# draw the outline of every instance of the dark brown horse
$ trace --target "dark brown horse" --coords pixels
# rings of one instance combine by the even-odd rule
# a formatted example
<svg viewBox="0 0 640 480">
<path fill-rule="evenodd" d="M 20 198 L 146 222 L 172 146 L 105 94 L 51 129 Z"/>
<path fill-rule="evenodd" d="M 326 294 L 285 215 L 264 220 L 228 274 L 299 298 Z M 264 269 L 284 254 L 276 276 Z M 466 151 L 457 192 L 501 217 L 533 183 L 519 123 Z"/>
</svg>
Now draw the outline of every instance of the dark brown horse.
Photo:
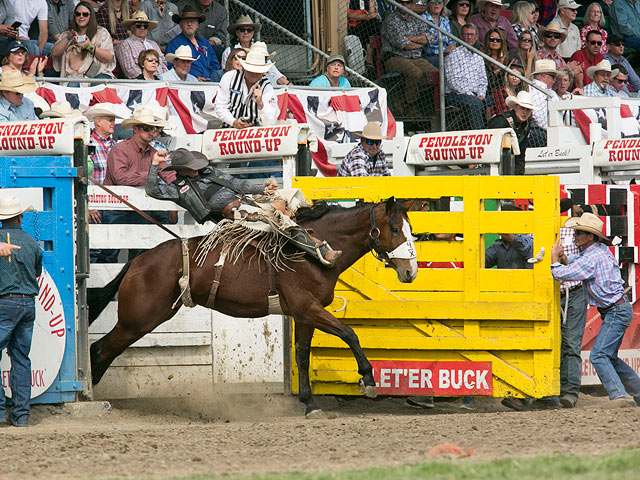
<svg viewBox="0 0 640 480">
<path fill-rule="evenodd" d="M 322 416 L 312 397 L 308 371 L 311 339 L 316 328 L 339 337 L 351 348 L 362 376 L 359 387 L 364 395 L 372 398 L 376 396 L 372 366 L 365 356 L 355 332 L 325 309 L 333 300 L 338 275 L 371 250 L 378 259 L 388 262 L 396 271 L 400 282 L 411 283 L 417 275 L 417 264 L 410 226 L 404 206 L 392 197 L 385 202 L 348 208 L 322 205 L 300 210 L 296 219 L 298 223 L 343 252 L 334 268 L 327 269 L 308 259 L 289 264 L 293 271 L 278 272 L 275 281 L 284 314 L 294 316 L 296 356 L 299 373 L 299 398 L 306 406 L 306 416 Z M 89 297 L 90 324 L 118 291 L 118 321 L 112 331 L 91 345 L 92 383 L 97 384 L 113 360 L 133 343 L 176 314 L 181 305 L 171 308 L 180 294 L 178 282 L 182 272 L 181 246 L 179 240 L 172 240 L 161 244 L 134 259 L 106 286 L 92 292 Z M 269 282 L 265 261 L 247 248 L 235 263 L 227 262 L 223 269 L 215 302 L 215 310 L 234 317 L 261 317 L 267 315 Z M 214 265 L 219 259 L 220 249 L 211 250 L 202 267 L 196 266 L 193 256 L 201 237 L 188 239 L 191 256 L 190 285 L 192 300 L 199 305 L 206 305 L 212 284 Z"/>
</svg>

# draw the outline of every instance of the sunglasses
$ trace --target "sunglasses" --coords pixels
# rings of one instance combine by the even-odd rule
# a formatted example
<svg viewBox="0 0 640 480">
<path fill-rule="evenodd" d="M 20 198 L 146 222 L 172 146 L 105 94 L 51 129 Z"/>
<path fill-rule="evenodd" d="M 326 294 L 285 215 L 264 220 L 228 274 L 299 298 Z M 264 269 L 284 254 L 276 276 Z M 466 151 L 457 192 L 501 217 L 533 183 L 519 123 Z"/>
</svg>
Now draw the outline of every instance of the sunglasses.
<svg viewBox="0 0 640 480">
<path fill-rule="evenodd" d="M 237 60 L 246 60 L 247 57 L 245 56 L 236 55 L 233 57 Z"/>
<path fill-rule="evenodd" d="M 381 145 L 382 140 L 375 140 L 365 139 L 365 143 L 370 146 L 376 145 L 377 146 Z"/>
<path fill-rule="evenodd" d="M 470 7 L 470 3 L 464 2 L 459 2 L 457 5 L 460 7 L 466 8 Z"/>
<path fill-rule="evenodd" d="M 90 16 L 90 12 L 83 12 L 77 11 L 73 14 L 77 17 L 84 17 L 86 18 Z"/>
<path fill-rule="evenodd" d="M 616 83 L 625 84 L 629 81 L 628 80 L 624 80 L 615 78 L 614 80 Z"/>
<path fill-rule="evenodd" d="M 547 38 L 559 39 L 561 38 L 561 34 L 557 33 L 546 33 L 545 36 Z"/>
<path fill-rule="evenodd" d="M 160 127 L 151 126 L 147 125 L 142 125 L 141 127 L 143 131 L 148 132 L 152 132 L 159 131 L 160 129 Z"/>
<path fill-rule="evenodd" d="M 530 38 L 521 38 L 520 41 L 524 43 L 531 43 L 534 41 Z"/>
<path fill-rule="evenodd" d="M 145 23 L 136 23 L 135 26 L 136 28 L 141 29 L 147 29 L 149 28 L 149 24 Z"/>
<path fill-rule="evenodd" d="M 429 3 L 436 4 L 440 4 L 444 3 L 444 0 L 429 0 Z"/>
<path fill-rule="evenodd" d="M 618 41 L 620 42 L 606 42 L 610 45 L 622 47 L 624 47 L 624 42 L 622 41 Z"/>
<path fill-rule="evenodd" d="M 159 65 L 159 59 L 152 57 L 148 58 L 146 58 L 145 61 L 152 63 L 158 63 Z"/>
<path fill-rule="evenodd" d="M 498 37 L 499 38 L 493 37 L 491 37 L 487 40 L 491 43 L 502 43 L 502 39 Z"/>
<path fill-rule="evenodd" d="M 603 42 L 601 41 L 589 41 L 589 44 L 593 46 L 597 45 L 598 46 L 602 46 L 603 44 Z"/>
<path fill-rule="evenodd" d="M 238 30 L 237 31 L 244 33 L 253 33 L 254 31 L 254 29 L 253 28 L 241 27 L 236 29 Z"/>
</svg>

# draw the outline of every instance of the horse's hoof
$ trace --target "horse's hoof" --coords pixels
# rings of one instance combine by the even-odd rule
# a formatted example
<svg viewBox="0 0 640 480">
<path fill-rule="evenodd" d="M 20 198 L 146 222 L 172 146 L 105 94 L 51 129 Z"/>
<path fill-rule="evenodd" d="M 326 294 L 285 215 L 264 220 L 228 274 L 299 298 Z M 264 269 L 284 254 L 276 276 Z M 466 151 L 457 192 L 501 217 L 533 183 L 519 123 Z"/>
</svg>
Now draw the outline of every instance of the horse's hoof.
<svg viewBox="0 0 640 480">
<path fill-rule="evenodd" d="M 328 418 L 326 414 L 320 409 L 315 409 L 305 414 L 306 419 L 326 419 Z"/>
<path fill-rule="evenodd" d="M 360 378 L 358 387 L 360 392 L 366 397 L 369 398 L 376 398 L 377 394 L 375 385 L 371 386 L 369 386 L 365 385 L 363 379 L 361 379 Z"/>
</svg>

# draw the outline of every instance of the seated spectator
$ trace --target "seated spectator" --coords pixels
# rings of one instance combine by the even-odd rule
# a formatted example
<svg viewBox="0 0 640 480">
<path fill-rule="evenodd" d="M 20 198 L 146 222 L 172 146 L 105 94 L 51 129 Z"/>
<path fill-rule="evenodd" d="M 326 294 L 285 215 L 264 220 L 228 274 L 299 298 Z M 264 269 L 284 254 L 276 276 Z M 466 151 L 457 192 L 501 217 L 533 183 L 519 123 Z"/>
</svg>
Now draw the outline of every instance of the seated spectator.
<svg viewBox="0 0 640 480">
<path fill-rule="evenodd" d="M 368 6 L 366 0 L 349 0 L 349 8 L 347 13 L 348 27 L 347 33 L 358 37 L 362 46 L 366 50 L 365 59 L 366 65 L 372 65 L 372 50 L 370 44 L 370 36 L 380 36 L 381 15 L 378 12 L 378 5 L 376 0 L 368 0 Z"/>
<path fill-rule="evenodd" d="M 628 73 L 628 83 L 632 88 L 636 92 L 640 91 L 640 78 L 631 65 L 628 59 L 623 56 L 624 48 L 624 42 L 622 38 L 614 34 L 608 37 L 607 41 L 608 47 L 608 51 L 604 58 L 610 61 L 611 64 L 619 64 L 625 67 L 625 68 Z M 628 85 L 624 85 L 623 89 L 625 92 L 629 93 Z"/>
<path fill-rule="evenodd" d="M 438 26 L 445 31 L 451 33 L 451 28 L 449 18 L 443 12 L 444 5 L 443 4 L 444 0 L 418 0 L 418 4 L 424 1 L 428 1 L 427 6 L 427 11 L 422 14 L 424 18 Z M 438 38 L 441 34 L 433 27 L 427 26 L 429 37 L 435 39 L 422 48 L 422 56 L 428 60 L 434 67 L 439 68 L 439 47 Z M 442 43 L 445 54 L 449 54 L 457 46 L 451 37 L 442 34 Z"/>
<path fill-rule="evenodd" d="M 472 16 L 472 22 L 477 26 L 479 38 L 484 39 L 488 31 L 496 28 L 501 30 L 507 42 L 508 49 L 512 50 L 517 48 L 517 37 L 511 24 L 500 12 L 508 7 L 508 4 L 503 4 L 501 0 L 479 0 L 478 5 L 479 13 Z"/>
<path fill-rule="evenodd" d="M 483 44 L 483 49 L 484 53 L 504 66 L 507 59 L 507 52 L 504 37 L 499 29 L 491 29 L 486 33 Z M 492 116 L 499 112 L 491 102 L 500 89 L 504 87 L 504 71 L 497 65 L 485 60 L 485 65 L 488 85 L 487 90 L 487 97 L 489 98 L 490 114 Z"/>
<path fill-rule="evenodd" d="M 222 64 L 226 64 L 226 61 L 232 48 L 244 48 L 248 50 L 254 42 L 254 35 L 259 32 L 261 28 L 261 24 L 253 23 L 249 16 L 243 15 L 233 24 L 228 26 L 228 31 L 231 37 L 230 47 L 227 47 L 222 54 Z M 267 72 L 267 77 L 271 84 L 286 85 L 292 83 L 274 66 Z"/>
<path fill-rule="evenodd" d="M 611 32 L 618 37 L 624 39 L 624 43 L 625 47 L 630 48 L 640 53 L 640 7 L 636 0 L 616 0 L 612 5 L 610 9 Z"/>
<path fill-rule="evenodd" d="M 577 10 L 580 6 L 573 0 L 558 0 L 558 13 L 554 20 L 560 28 L 565 34 L 565 38 L 558 47 L 558 54 L 564 59 L 568 59 L 577 51 L 581 48 L 580 32 L 577 26 L 573 23 L 576 19 L 577 14 Z"/>
<path fill-rule="evenodd" d="M 331 87 L 350 88 L 351 86 L 349 80 L 343 76 L 345 65 L 345 61 L 343 55 L 333 55 L 328 58 L 325 73 L 313 79 L 309 85 L 315 87 Z"/>
<path fill-rule="evenodd" d="M 430 40 L 427 34 L 426 24 L 413 17 L 408 13 L 398 9 L 387 13 L 383 20 L 381 29 L 382 47 L 385 60 L 385 67 L 388 72 L 399 72 L 405 79 L 405 89 L 406 115 L 414 117 L 422 116 L 417 106 L 421 91 L 426 90 L 430 77 L 430 73 L 438 71 L 435 67 L 421 56 L 422 48 L 429 44 Z M 401 5 L 409 8 L 412 0 L 400 0 Z"/>
<path fill-rule="evenodd" d="M 571 60 L 575 61 L 579 64 L 582 64 L 583 68 L 581 72 L 575 76 L 575 86 L 579 89 L 593 81 L 585 75 L 588 68 L 597 64 L 604 59 L 603 55 L 600 53 L 603 43 L 603 39 L 599 30 L 590 30 L 587 34 L 585 47 L 573 54 Z"/>
<path fill-rule="evenodd" d="M 177 48 L 176 52 L 167 54 L 167 61 L 173 64 L 173 68 L 159 76 L 161 80 L 174 81 L 198 82 L 198 79 L 189 73 L 192 67 L 192 64 L 198 59 L 191 56 L 192 51 L 186 44 Z"/>
<path fill-rule="evenodd" d="M 177 5 L 181 11 L 187 6 L 193 7 L 195 12 L 200 15 L 204 15 L 205 19 L 199 24 L 197 33 L 209 41 L 211 46 L 218 46 L 227 44 L 228 38 L 227 34 L 228 28 L 229 18 L 227 10 L 224 5 L 220 0 L 177 0 Z"/>
<path fill-rule="evenodd" d="M 57 101 L 51 105 L 49 110 L 43 111 L 39 116 L 40 119 L 53 118 L 65 118 L 82 116 L 83 114 L 80 110 L 72 108 L 70 103 L 67 101 Z"/>
<path fill-rule="evenodd" d="M 586 44 L 588 32 L 595 30 L 599 31 L 603 40 L 603 45 L 601 46 L 600 53 L 604 56 L 607 52 L 607 33 L 604 29 L 605 23 L 605 18 L 599 3 L 593 2 L 588 6 L 584 15 L 584 25 L 580 30 L 580 36 L 583 48 Z"/>
<path fill-rule="evenodd" d="M 344 158 L 337 171 L 338 176 L 344 177 L 387 176 L 391 175 L 387 165 L 386 157 L 381 148 L 382 141 L 389 138 L 383 136 L 380 125 L 374 122 L 369 122 L 364 127 L 361 134 L 355 133 L 353 134 L 361 138 L 360 144 L 353 148 Z"/>
<path fill-rule="evenodd" d="M 121 43 L 115 54 L 122 71 L 127 78 L 135 78 L 142 74 L 142 70 L 138 64 L 138 60 L 141 52 L 145 50 L 157 50 L 160 61 L 157 71 L 160 75 L 168 70 L 166 62 L 159 45 L 152 40 L 147 38 L 149 31 L 157 28 L 157 22 L 150 21 L 144 12 L 138 11 L 132 14 L 130 19 L 122 22 L 123 27 L 131 31 L 131 35 Z"/>
<path fill-rule="evenodd" d="M 160 53 L 154 49 L 151 49 L 140 52 L 137 62 L 141 70 L 141 74 L 135 78 L 141 80 L 157 80 L 159 76 L 158 70 L 160 63 Z"/>
<path fill-rule="evenodd" d="M 569 99 L 573 97 L 574 83 L 574 75 L 568 68 L 564 68 L 557 71 L 553 85 L 553 89 L 556 93 L 560 99 Z"/>
<path fill-rule="evenodd" d="M 173 15 L 180 13 L 176 4 L 166 0 L 145 0 L 140 7 L 140 11 L 144 12 L 151 21 L 157 22 L 158 28 L 149 31 L 148 38 L 158 44 L 164 52 L 169 41 L 171 40 L 181 32 L 180 28 L 173 20 Z"/>
<path fill-rule="evenodd" d="M 0 82 L 0 122 L 7 122 L 33 120 L 37 120 L 34 110 L 34 103 L 29 99 L 22 96 L 26 93 L 34 92 L 36 88 L 35 82 L 18 71 L 12 70 L 3 72 Z"/>
<path fill-rule="evenodd" d="M 618 70 L 612 70 L 610 62 L 607 60 L 603 60 L 596 65 L 589 67 L 586 72 L 587 76 L 593 81 L 583 88 L 583 92 L 584 96 L 597 97 L 614 97 L 618 96 L 617 91 L 610 84 L 611 78 L 615 78 L 619 72 Z"/>
<path fill-rule="evenodd" d="M 615 89 L 619 97 L 624 98 L 629 98 L 629 93 L 625 92 L 623 87 L 627 84 L 628 78 L 628 72 L 624 66 L 617 64 L 611 66 L 613 72 L 619 72 L 616 76 L 612 76 L 610 82 L 611 86 Z"/>
<path fill-rule="evenodd" d="M 28 70 L 24 68 L 27 62 L 28 58 L 27 48 L 23 40 L 16 40 L 8 46 L 8 55 L 3 58 L 2 63 L 2 72 L 13 70 L 21 72 L 29 77 L 43 76 L 45 66 L 47 61 L 45 57 L 37 58 L 32 61 Z"/>
<path fill-rule="evenodd" d="M 8 11 L 13 22 L 20 22 L 17 38 L 24 41 L 30 55 L 49 55 L 52 44 L 47 42 L 48 38 L 48 8 L 46 0 L 31 0 L 27 1 L 21 0 L 4 0 L 8 2 Z M 29 30 L 36 19 L 39 32 L 37 41 L 29 39 Z"/>
<path fill-rule="evenodd" d="M 534 105 L 532 94 L 526 91 L 521 91 L 515 96 L 510 96 L 506 98 L 506 105 L 510 110 L 502 112 L 489 120 L 487 128 L 491 129 L 504 128 L 511 128 L 515 131 L 518 141 L 520 152 L 515 158 L 515 172 L 504 172 L 501 174 L 507 174 L 524 175 L 525 171 L 525 156 L 526 150 L 529 146 L 529 137 L 531 129 L 531 116 L 533 111 L 539 108 Z"/>
<path fill-rule="evenodd" d="M 460 39 L 462 35 L 462 27 L 466 24 L 471 22 L 474 3 L 470 0 L 450 0 L 447 5 L 450 12 L 449 18 L 452 35 Z"/>
<path fill-rule="evenodd" d="M 488 84 L 485 66 L 483 58 L 464 47 L 458 47 L 445 58 L 445 81 L 446 103 L 463 109 L 465 115 L 469 120 L 469 128 L 476 130 L 484 128 L 485 110 L 485 98 Z M 472 46 L 477 41 L 478 31 L 475 24 L 468 24 L 463 27 L 463 40 Z"/>
<path fill-rule="evenodd" d="M 128 38 L 129 34 L 124 28 L 122 23 L 130 18 L 130 10 L 128 0 L 106 0 L 104 4 L 97 10 L 96 15 L 98 25 L 106 29 L 109 33 L 112 39 L 112 43 L 113 47 L 118 47 L 120 43 Z"/>
<path fill-rule="evenodd" d="M 256 42 L 248 52 L 246 60 L 240 60 L 243 69 L 239 71 L 233 70 L 224 74 L 221 80 L 214 104 L 215 117 L 224 122 L 224 127 L 245 128 L 257 125 L 270 125 L 276 120 L 277 110 L 277 101 L 274 89 L 265 74 L 274 65 L 267 61 L 268 53 L 266 45 L 262 42 Z"/>
<path fill-rule="evenodd" d="M 0 56 L 5 57 L 8 51 L 7 48 L 10 43 L 17 38 L 18 33 L 18 29 L 14 29 L 12 26 L 13 22 L 12 17 L 9 13 L 6 2 L 2 1 L 0 4 Z"/>
<path fill-rule="evenodd" d="M 197 33 L 198 25 L 205 20 L 205 15 L 196 13 L 193 7 L 186 5 L 180 14 L 173 15 L 173 21 L 180 25 L 181 32 L 168 43 L 166 51 L 169 54 L 176 53 L 180 47 L 187 47 L 191 53 L 188 57 L 193 57 L 194 59 L 189 73 L 199 81 L 210 81 L 217 82 L 220 78 L 222 72 L 216 55 L 207 39 Z M 183 57 L 187 57 L 184 53 L 180 53 Z"/>
<path fill-rule="evenodd" d="M 97 24 L 95 12 L 87 2 L 82 1 L 76 6 L 70 27 L 52 48 L 53 65 L 55 70 L 60 72 L 60 77 L 87 78 L 113 78 L 113 70 L 116 64 L 112 41 L 108 31 Z"/>
<path fill-rule="evenodd" d="M 234 48 L 231 52 L 227 59 L 224 69 L 224 73 L 234 70 L 241 70 L 242 66 L 239 60 L 246 60 L 247 51 L 243 48 Z"/>
<path fill-rule="evenodd" d="M 515 33 L 518 39 L 523 32 L 530 32 L 534 41 L 534 45 L 537 45 L 539 41 L 537 30 L 534 19 L 537 6 L 530 2 L 525 0 L 520 0 L 513 5 L 513 10 L 510 19 Z"/>
<path fill-rule="evenodd" d="M 497 115 L 508 110 L 506 99 L 510 96 L 515 97 L 521 91 L 529 91 L 529 86 L 518 77 L 501 70 L 503 77 L 502 84 L 493 94 L 492 104 L 490 112 L 496 112 L 492 115 Z M 526 76 L 522 65 L 515 63 L 511 63 L 509 67 L 524 77 Z"/>
<path fill-rule="evenodd" d="M 532 32 L 528 31 L 523 31 L 518 38 L 518 48 L 515 50 L 510 52 L 508 58 L 508 62 L 516 61 L 514 62 L 523 66 L 527 76 L 534 70 L 536 57 L 536 46 L 534 42 Z"/>
<path fill-rule="evenodd" d="M 538 49 L 536 55 L 537 59 L 546 59 L 553 60 L 557 69 L 567 67 L 576 75 L 580 73 L 583 66 L 574 61 L 565 62 L 558 50 L 559 45 L 567 38 L 567 34 L 556 21 L 551 21 L 546 28 L 539 28 L 539 33 L 543 43 L 542 47 Z"/>
<path fill-rule="evenodd" d="M 546 146 L 546 132 L 548 128 L 548 101 L 554 101 L 559 99 L 555 92 L 551 90 L 557 71 L 554 60 L 544 59 L 536 61 L 535 69 L 530 76 L 533 80 L 533 86 L 529 88 L 533 99 L 533 104 L 537 107 L 532 114 L 532 131 L 533 136 L 530 139 L 529 146 L 536 147 L 541 147 Z M 534 127 L 537 131 L 533 132 Z"/>
<path fill-rule="evenodd" d="M 59 40 L 60 36 L 66 31 L 72 19 L 75 5 L 74 0 L 47 0 L 48 8 L 48 41 L 52 43 L 52 45 Z"/>
</svg>

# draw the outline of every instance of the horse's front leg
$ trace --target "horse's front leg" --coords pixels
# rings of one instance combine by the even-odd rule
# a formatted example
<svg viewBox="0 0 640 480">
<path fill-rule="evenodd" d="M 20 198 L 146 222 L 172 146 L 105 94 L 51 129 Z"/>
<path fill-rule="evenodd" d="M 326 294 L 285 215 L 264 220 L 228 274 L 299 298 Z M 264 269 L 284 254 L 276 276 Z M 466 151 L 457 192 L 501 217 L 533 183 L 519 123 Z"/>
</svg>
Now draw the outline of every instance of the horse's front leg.
<svg viewBox="0 0 640 480">
<path fill-rule="evenodd" d="M 322 410 L 317 407 L 312 394 L 309 377 L 309 365 L 311 342 L 315 327 L 302 323 L 295 322 L 295 343 L 296 361 L 298 369 L 299 391 L 299 400 L 306 405 L 305 416 L 308 418 L 325 418 Z"/>
</svg>

